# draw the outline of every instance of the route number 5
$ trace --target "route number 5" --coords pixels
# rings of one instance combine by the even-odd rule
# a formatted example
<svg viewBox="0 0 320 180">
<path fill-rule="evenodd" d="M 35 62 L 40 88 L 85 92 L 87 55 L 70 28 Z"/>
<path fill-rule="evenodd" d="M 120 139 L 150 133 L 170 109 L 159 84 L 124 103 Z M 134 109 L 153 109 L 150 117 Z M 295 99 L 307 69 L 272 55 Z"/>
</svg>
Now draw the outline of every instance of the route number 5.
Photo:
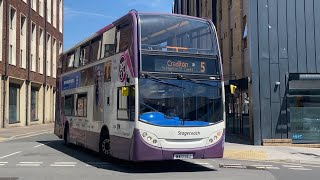
<svg viewBox="0 0 320 180">
<path fill-rule="evenodd" d="M 203 74 L 206 70 L 205 66 L 205 62 L 201 62 L 201 71 Z"/>
</svg>

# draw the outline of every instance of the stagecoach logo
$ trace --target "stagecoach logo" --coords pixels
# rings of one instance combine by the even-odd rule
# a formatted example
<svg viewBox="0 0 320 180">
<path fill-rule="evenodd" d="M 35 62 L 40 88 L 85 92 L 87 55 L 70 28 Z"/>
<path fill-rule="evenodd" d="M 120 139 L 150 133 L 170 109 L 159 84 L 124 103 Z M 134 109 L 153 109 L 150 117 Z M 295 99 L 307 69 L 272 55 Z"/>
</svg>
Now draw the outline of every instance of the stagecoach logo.
<svg viewBox="0 0 320 180">
<path fill-rule="evenodd" d="M 192 136 L 190 135 L 196 136 L 200 135 L 200 132 L 199 131 L 195 132 L 186 132 L 178 131 L 178 135 L 183 136 Z"/>
</svg>

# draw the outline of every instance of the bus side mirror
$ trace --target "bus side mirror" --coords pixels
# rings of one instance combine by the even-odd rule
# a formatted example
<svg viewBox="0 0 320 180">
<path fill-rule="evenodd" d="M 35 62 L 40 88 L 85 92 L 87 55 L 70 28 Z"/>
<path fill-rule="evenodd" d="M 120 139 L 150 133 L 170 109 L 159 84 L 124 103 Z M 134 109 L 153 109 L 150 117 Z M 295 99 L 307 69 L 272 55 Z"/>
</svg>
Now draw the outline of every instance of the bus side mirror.
<svg viewBox="0 0 320 180">
<path fill-rule="evenodd" d="M 121 88 L 122 96 L 128 96 L 129 94 L 129 88 L 127 87 L 123 87 Z"/>
<path fill-rule="evenodd" d="M 234 95 L 237 88 L 237 86 L 231 84 L 230 87 L 230 91 L 232 95 Z"/>
</svg>

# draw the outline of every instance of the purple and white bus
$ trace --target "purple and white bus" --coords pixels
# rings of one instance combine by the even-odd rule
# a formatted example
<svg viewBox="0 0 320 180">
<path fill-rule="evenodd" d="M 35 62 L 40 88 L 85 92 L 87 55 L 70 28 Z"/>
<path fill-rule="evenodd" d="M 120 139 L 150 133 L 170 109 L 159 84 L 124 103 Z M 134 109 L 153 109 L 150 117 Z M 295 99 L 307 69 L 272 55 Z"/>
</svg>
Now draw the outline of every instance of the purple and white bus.
<svg viewBox="0 0 320 180">
<path fill-rule="evenodd" d="M 173 14 L 163 14 L 141 13 L 130 11 L 127 15 L 117 20 L 75 46 L 61 55 L 57 81 L 57 100 L 55 128 L 55 134 L 64 140 L 66 144 L 71 143 L 99 152 L 106 159 L 113 157 L 133 161 L 142 161 L 157 160 L 219 158 L 223 157 L 225 131 L 224 86 L 221 59 L 216 30 L 211 20 Z"/>
</svg>

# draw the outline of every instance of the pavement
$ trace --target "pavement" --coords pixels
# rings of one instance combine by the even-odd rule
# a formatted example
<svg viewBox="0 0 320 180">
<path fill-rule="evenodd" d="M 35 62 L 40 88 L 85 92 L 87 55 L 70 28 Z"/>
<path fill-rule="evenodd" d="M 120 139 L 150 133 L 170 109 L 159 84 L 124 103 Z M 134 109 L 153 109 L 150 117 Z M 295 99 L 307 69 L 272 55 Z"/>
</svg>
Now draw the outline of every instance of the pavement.
<svg viewBox="0 0 320 180">
<path fill-rule="evenodd" d="M 293 147 L 279 146 L 259 146 L 247 145 L 231 143 L 225 143 L 225 147 L 224 158 L 230 159 L 245 160 L 269 161 L 282 162 L 286 162 L 306 164 L 311 164 L 320 165 L 320 148 Z"/>
<path fill-rule="evenodd" d="M 49 123 L 51 124 L 34 125 L 30 126 L 18 127 L 10 128 L 6 128 L 4 129 L 0 128 L 0 142 L 8 141 L 11 140 L 18 139 L 35 136 L 35 135 L 39 135 L 44 134 L 51 133 L 53 132 L 54 124 L 55 123 Z"/>
</svg>

